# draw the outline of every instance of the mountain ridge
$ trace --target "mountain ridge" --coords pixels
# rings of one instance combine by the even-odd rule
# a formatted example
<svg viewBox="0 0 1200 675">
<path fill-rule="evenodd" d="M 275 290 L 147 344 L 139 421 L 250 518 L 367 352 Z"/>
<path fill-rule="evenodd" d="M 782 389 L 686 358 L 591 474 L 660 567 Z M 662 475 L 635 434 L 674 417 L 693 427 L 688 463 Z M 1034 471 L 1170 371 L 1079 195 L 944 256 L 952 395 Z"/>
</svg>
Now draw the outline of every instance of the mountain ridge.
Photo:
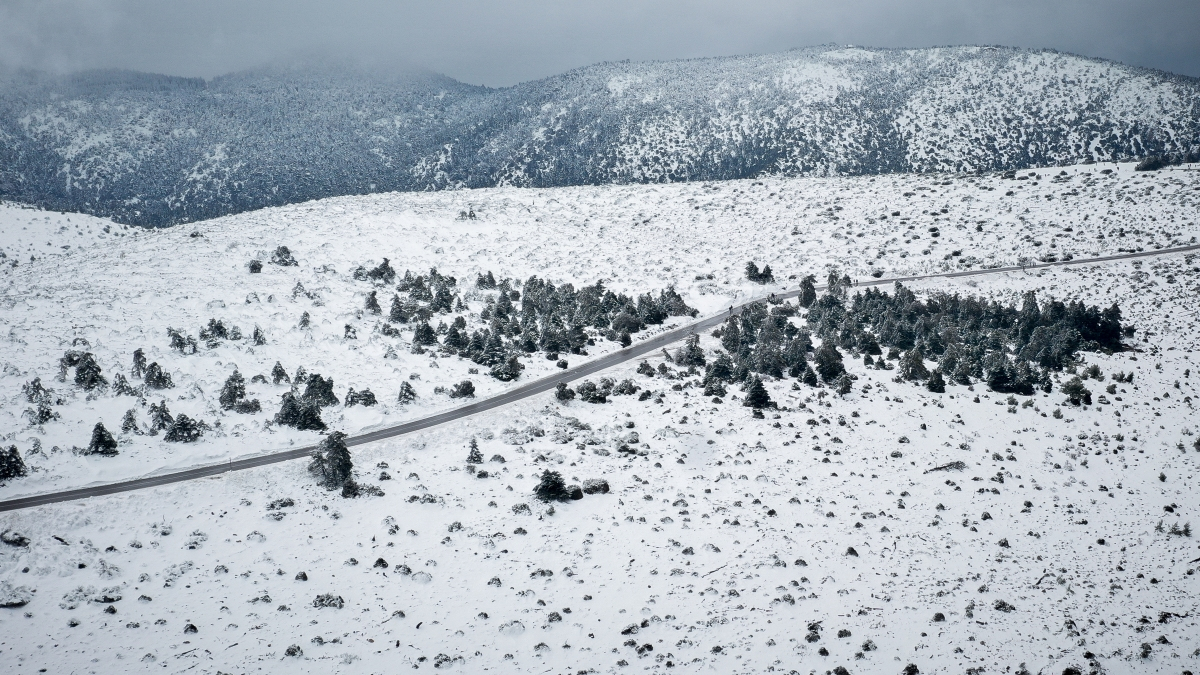
<svg viewBox="0 0 1200 675">
<path fill-rule="evenodd" d="M 491 89 L 430 72 L 389 73 L 333 67 L 265 67 L 204 80 L 110 70 L 59 76 L 27 73 L 0 74 L 0 198 L 61 210 L 81 211 L 139 225 L 167 225 L 336 195 L 507 185 L 539 187 L 751 178 L 766 175 L 817 175 L 995 171 L 1091 161 L 1127 160 L 1162 154 L 1188 155 L 1200 151 L 1200 80 L 1056 51 L 990 47 L 949 47 L 913 50 L 823 46 L 771 54 L 645 62 L 605 62 L 505 88 Z"/>
</svg>

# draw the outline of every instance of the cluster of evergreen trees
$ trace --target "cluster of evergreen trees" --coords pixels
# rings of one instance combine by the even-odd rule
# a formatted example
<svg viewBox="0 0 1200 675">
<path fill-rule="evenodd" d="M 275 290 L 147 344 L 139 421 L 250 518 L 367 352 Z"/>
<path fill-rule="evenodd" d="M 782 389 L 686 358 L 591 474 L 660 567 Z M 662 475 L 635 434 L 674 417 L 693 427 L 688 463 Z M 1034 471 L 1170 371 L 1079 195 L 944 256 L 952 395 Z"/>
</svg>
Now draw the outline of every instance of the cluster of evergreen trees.
<svg viewBox="0 0 1200 675">
<path fill-rule="evenodd" d="M 741 383 L 747 390 L 746 404 L 756 408 L 772 406 L 760 377 L 794 377 L 813 387 L 823 382 L 846 394 L 852 379 L 845 371 L 843 351 L 862 357 L 865 365 L 882 370 L 898 369 L 899 379 L 924 383 L 931 391 L 944 391 L 948 382 L 966 385 L 981 381 L 997 392 L 1030 395 L 1037 389 L 1052 391 L 1051 373 L 1072 367 L 1080 351 L 1119 351 L 1122 337 L 1132 335 L 1133 329 L 1121 325 L 1121 312 L 1116 303 L 1105 310 L 1078 302 L 1038 301 L 1033 291 L 1025 294 L 1021 308 L 973 296 L 935 292 L 923 301 L 898 282 L 892 294 L 872 288 L 848 298 L 849 281 L 831 275 L 831 290 L 818 298 L 808 277 L 798 305 L 808 307 L 805 329 L 788 321 L 799 309 L 785 302 L 753 303 L 712 332 L 724 348 L 708 363 L 694 338 L 676 354 L 676 363 L 705 366 L 705 395 L 724 396 L 727 383 Z M 1068 397 L 1072 403 L 1091 399 L 1073 388 Z M 937 362 L 932 371 L 926 364 L 927 359 Z M 821 340 L 815 349 L 813 338 Z"/>
<path fill-rule="evenodd" d="M 824 342 L 868 359 L 888 349 L 889 358 L 900 358 L 901 378 L 922 382 L 933 377 L 924 364 L 925 359 L 937 361 L 937 381 L 944 379 L 964 385 L 981 380 L 996 392 L 1030 395 L 1036 389 L 1051 391 L 1050 373 L 1072 366 L 1079 351 L 1119 351 L 1122 335 L 1132 335 L 1132 328 L 1122 328 L 1120 308 L 1115 304 L 1105 310 L 1075 301 L 1068 303 L 1051 299 L 1040 304 L 1032 291 L 1025 294 L 1020 308 L 973 296 L 933 292 L 924 302 L 898 282 L 892 294 L 872 288 L 847 300 L 844 285 L 824 295 L 808 309 L 808 328 Z M 867 365 L 889 368 L 882 358 Z"/>
<path fill-rule="evenodd" d="M 585 354 L 598 336 L 629 346 L 633 334 L 651 325 L 662 324 L 670 316 L 695 316 L 698 311 L 688 306 L 672 287 L 660 292 L 657 297 L 648 292 L 635 298 L 606 289 L 601 282 L 576 289 L 571 283 L 556 285 L 533 275 L 522 284 L 508 277 L 497 282 L 492 272 L 478 275 L 475 288 L 490 292 L 479 318 L 487 325 L 470 331 L 463 315 L 435 328 L 430 323 L 436 314 L 468 311 L 456 289 L 457 279 L 439 274 L 435 267 L 426 275 L 413 275 L 409 270 L 398 280 L 388 316 L 390 323 L 412 323 L 414 349 L 437 346 L 446 353 L 459 354 L 489 369 L 492 376 L 505 382 L 518 378 L 523 366 L 517 356 L 543 352 L 555 359 L 559 353 Z M 396 276 L 386 262 L 370 271 L 360 267 L 354 277 L 386 284 Z M 379 305 L 374 292 L 367 299 L 368 310 Z M 380 332 L 394 336 L 395 329 L 385 323 Z"/>
</svg>

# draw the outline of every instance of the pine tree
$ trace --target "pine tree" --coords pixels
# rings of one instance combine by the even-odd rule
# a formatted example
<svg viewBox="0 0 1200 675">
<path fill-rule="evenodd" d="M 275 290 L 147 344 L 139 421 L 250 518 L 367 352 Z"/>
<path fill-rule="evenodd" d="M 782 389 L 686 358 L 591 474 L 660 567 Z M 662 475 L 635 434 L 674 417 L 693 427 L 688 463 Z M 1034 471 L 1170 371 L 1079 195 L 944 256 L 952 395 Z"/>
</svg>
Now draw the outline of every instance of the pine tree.
<svg viewBox="0 0 1200 675">
<path fill-rule="evenodd" d="M 803 371 L 800 376 L 800 378 L 806 385 L 816 387 L 819 383 L 817 375 L 809 364 L 805 362 Z"/>
<path fill-rule="evenodd" d="M 307 377 L 303 399 L 313 403 L 321 407 L 337 405 L 341 402 L 333 393 L 333 388 L 334 382 L 332 378 L 325 379 L 320 374 L 314 373 Z"/>
<path fill-rule="evenodd" d="M 845 395 L 850 393 L 852 389 L 852 381 L 848 374 L 844 373 L 836 379 L 834 384 L 836 392 L 840 395 Z"/>
<path fill-rule="evenodd" d="M 564 402 L 572 400 L 576 397 L 576 392 L 570 388 L 563 382 L 559 382 L 556 386 L 555 396 L 557 400 Z"/>
<path fill-rule="evenodd" d="M 28 473 L 26 465 L 19 451 L 15 445 L 11 445 L 7 450 L 0 448 L 0 481 L 6 481 L 18 478 L 25 477 Z"/>
<path fill-rule="evenodd" d="M 821 378 L 824 382 L 829 383 L 833 381 L 845 371 L 842 355 L 830 341 L 825 341 L 815 355 L 816 371 L 820 374 Z"/>
<path fill-rule="evenodd" d="M 164 440 L 168 442 L 176 442 L 189 443 L 197 441 L 202 435 L 203 431 L 203 427 L 200 423 L 181 413 L 176 418 L 174 422 L 164 435 Z"/>
<path fill-rule="evenodd" d="M 411 316 L 405 307 L 398 295 L 394 295 L 391 303 L 389 315 L 389 321 L 402 324 L 407 323 Z"/>
<path fill-rule="evenodd" d="M 740 350 L 742 339 L 738 318 L 731 316 L 727 320 L 724 326 L 721 338 L 722 347 L 730 354 L 738 354 Z"/>
<path fill-rule="evenodd" d="M 121 431 L 123 433 L 132 433 L 136 435 L 143 435 L 137 420 L 137 413 L 136 408 L 131 408 L 125 412 L 122 420 Z"/>
<path fill-rule="evenodd" d="M 810 307 L 816 302 L 817 296 L 815 286 L 815 276 L 811 275 L 807 275 L 801 282 L 800 287 L 800 293 L 798 299 L 799 306 L 806 308 Z"/>
<path fill-rule="evenodd" d="M 944 393 L 946 389 L 946 384 L 941 369 L 937 367 L 930 375 L 928 382 L 926 383 L 926 387 L 930 392 L 937 393 Z"/>
<path fill-rule="evenodd" d="M 525 366 L 519 362 L 518 358 L 514 355 L 509 357 L 504 363 L 494 366 L 490 372 L 491 376 L 503 382 L 513 381 L 518 378 Z"/>
<path fill-rule="evenodd" d="M 89 455 L 114 456 L 118 454 L 117 447 L 117 442 L 104 426 L 102 422 L 98 422 L 93 429 L 90 442 L 86 452 Z"/>
<path fill-rule="evenodd" d="M 1091 405 L 1091 392 L 1083 384 L 1080 378 L 1076 376 L 1061 386 L 1062 393 L 1067 396 L 1069 402 L 1073 405 L 1078 405 L 1082 404 Z"/>
<path fill-rule="evenodd" d="M 272 370 L 272 377 L 274 385 L 279 385 L 282 381 L 290 384 L 291 380 L 279 361 L 277 361 Z"/>
<path fill-rule="evenodd" d="M 429 325 L 427 321 L 422 320 L 416 326 L 414 330 L 414 335 L 412 341 L 413 345 L 424 346 L 436 344 L 437 340 L 436 334 L 433 328 Z"/>
<path fill-rule="evenodd" d="M 140 378 L 144 376 L 146 370 L 147 364 L 146 358 L 143 350 L 140 348 L 133 353 L 133 363 L 131 371 L 131 377 Z"/>
<path fill-rule="evenodd" d="M 471 438 L 469 446 L 469 451 L 466 463 L 475 465 L 483 463 L 484 459 L 479 449 L 476 438 Z"/>
<path fill-rule="evenodd" d="M 252 337 L 252 344 L 255 346 L 261 346 L 266 344 L 265 334 L 258 325 L 255 325 Z"/>
<path fill-rule="evenodd" d="M 281 407 L 273 419 L 276 424 L 291 426 L 299 430 L 308 430 L 323 431 L 326 427 L 320 417 L 320 407 L 316 402 L 303 398 L 297 399 L 292 392 L 285 392 L 281 398 Z"/>
<path fill-rule="evenodd" d="M 158 431 L 170 428 L 174 422 L 174 418 L 171 414 L 164 399 L 158 404 L 151 404 L 149 411 L 150 415 L 150 429 L 151 435 L 155 435 Z"/>
<path fill-rule="evenodd" d="M 149 388 L 158 390 L 172 388 L 174 384 L 169 373 L 165 372 L 157 362 L 152 362 L 146 369 L 144 376 L 145 385 Z"/>
<path fill-rule="evenodd" d="M 245 398 L 245 380 L 238 370 L 235 368 L 234 372 L 228 377 L 224 384 L 221 392 L 219 396 L 219 403 L 222 409 L 227 410 L 232 410 L 238 402 Z"/>
<path fill-rule="evenodd" d="M 706 365 L 706 360 L 703 350 L 699 345 L 699 336 L 695 334 L 691 334 L 687 339 L 684 346 L 677 350 L 675 357 L 676 363 L 683 366 L 693 366 L 702 367 Z"/>
<path fill-rule="evenodd" d="M 923 356 L 919 347 L 915 346 L 906 352 L 899 365 L 901 378 L 911 381 L 920 381 L 926 379 L 931 375 L 925 365 Z"/>
<path fill-rule="evenodd" d="M 755 376 L 752 379 L 747 389 L 746 397 L 743 405 L 757 409 L 768 408 L 775 406 L 759 377 Z"/>
<path fill-rule="evenodd" d="M 706 367 L 706 380 L 713 380 L 723 382 L 727 382 L 732 381 L 734 374 L 734 364 L 727 353 L 720 352 L 711 364 Z"/>
<path fill-rule="evenodd" d="M 96 362 L 93 354 L 89 353 L 84 353 L 79 357 L 74 380 L 76 385 L 80 386 L 89 391 L 107 385 L 107 380 L 102 376 L 100 367 Z"/>
<path fill-rule="evenodd" d="M 397 399 L 400 404 L 410 403 L 418 397 L 415 390 L 409 382 L 403 381 L 400 386 L 398 398 Z"/>
<path fill-rule="evenodd" d="M 544 470 L 534 491 L 536 497 L 543 502 L 558 501 L 567 501 L 571 498 L 563 478 L 559 472 L 548 470 Z"/>
<path fill-rule="evenodd" d="M 340 431 L 334 431 L 323 439 L 314 452 L 308 470 L 315 475 L 322 486 L 329 490 L 339 489 L 350 479 L 353 466 L 352 460 L 345 442 L 346 434 Z"/>
</svg>

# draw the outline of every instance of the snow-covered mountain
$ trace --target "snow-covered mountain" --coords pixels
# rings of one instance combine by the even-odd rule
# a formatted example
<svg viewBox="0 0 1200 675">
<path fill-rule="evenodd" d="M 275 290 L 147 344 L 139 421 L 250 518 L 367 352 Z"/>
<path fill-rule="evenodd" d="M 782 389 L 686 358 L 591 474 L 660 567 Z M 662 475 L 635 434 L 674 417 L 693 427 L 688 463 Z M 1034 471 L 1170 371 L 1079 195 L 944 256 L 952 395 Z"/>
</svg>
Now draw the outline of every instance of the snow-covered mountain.
<svg viewBox="0 0 1200 675">
<path fill-rule="evenodd" d="M 434 74 L 389 75 L 342 68 L 263 69 L 206 81 L 119 71 L 93 72 L 61 77 L 21 72 L 0 75 L 0 198 L 111 217 L 125 223 L 164 225 L 324 197 L 390 191 L 509 185 L 545 187 L 607 183 L 644 183 L 798 175 L 994 170 L 1200 152 L 1200 80 L 1056 52 L 989 47 L 888 50 L 829 46 L 769 55 L 645 63 L 605 63 L 505 89 L 476 87 Z"/>
</svg>

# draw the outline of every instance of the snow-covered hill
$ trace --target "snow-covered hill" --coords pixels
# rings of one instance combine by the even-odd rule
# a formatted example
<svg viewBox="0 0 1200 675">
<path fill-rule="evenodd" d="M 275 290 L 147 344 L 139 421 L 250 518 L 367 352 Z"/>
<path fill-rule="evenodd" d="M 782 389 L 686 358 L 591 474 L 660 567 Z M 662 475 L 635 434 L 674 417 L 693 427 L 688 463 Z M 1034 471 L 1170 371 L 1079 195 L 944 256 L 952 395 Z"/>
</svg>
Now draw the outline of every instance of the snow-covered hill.
<svg viewBox="0 0 1200 675">
<path fill-rule="evenodd" d="M 1197 461 L 1196 380 L 1198 258 L 1176 254 L 1148 260 L 909 284 L 920 298 L 939 290 L 1020 307 L 1024 293 L 1121 309 L 1129 350 L 1092 352 L 1031 395 L 997 393 L 978 380 L 937 393 L 847 352 L 850 392 L 764 375 L 773 408 L 756 419 L 734 383 L 718 403 L 686 367 L 659 356 L 602 374 L 638 388 L 601 404 L 542 395 L 453 425 L 353 449 L 355 480 L 384 494 L 351 499 L 318 486 L 303 460 L 154 490 L 0 514 L 0 655 L 13 671 L 347 672 L 429 668 L 467 672 L 923 672 L 1181 672 L 1200 662 L 1196 524 Z M 385 331 L 389 296 L 414 294 L 354 273 L 357 267 L 450 275 L 464 307 L 431 319 L 478 328 L 501 292 L 474 283 L 480 273 L 521 279 L 519 306 L 537 278 L 578 289 L 596 282 L 630 297 L 674 286 L 684 302 L 704 313 L 832 271 L 860 279 L 1160 248 L 1197 241 L 1200 173 L 1181 169 L 1135 173 L 1127 163 L 978 176 L 918 175 L 789 178 L 666 185 L 482 190 L 345 197 L 254 212 L 163 230 L 104 228 L 92 219 L 18 209 L 2 212 L 3 233 L 37 232 L 5 249 L 0 284 L 0 446 L 16 446 L 31 472 L 0 487 L 0 498 L 121 478 L 319 439 L 319 433 L 268 424 L 290 386 L 270 381 L 273 363 L 330 376 L 340 403 L 320 410 L 330 429 L 354 432 L 457 404 L 437 389 L 471 378 L 481 395 L 512 386 L 435 344 L 413 353 L 414 321 Z M 156 404 L 205 421 L 210 429 L 192 444 L 120 429 L 127 409 L 144 432 Z M 136 348 L 171 376 L 174 387 L 131 395 L 113 391 L 116 373 L 128 377 Z M 610 488 L 566 503 L 542 504 L 532 490 L 547 468 L 576 484 L 602 478 Z M 57 379 L 61 356 L 87 350 L 111 385 L 92 389 Z M 197 338 L 212 318 L 244 337 L 198 341 L 195 354 L 171 349 L 167 327 Z M 236 367 L 262 412 L 226 410 L 219 393 Z M 37 377 L 54 392 L 48 406 L 59 418 L 31 425 L 24 385 Z M 114 432 L 116 456 L 78 454 L 98 420 Z M 1096 398 L 1087 406 L 1070 404 L 1062 386 L 1076 374 Z M 753 284 L 742 273 L 748 260 L 771 265 L 776 283 Z M 344 406 L 349 386 L 377 393 L 377 406 Z M 616 347 L 603 330 L 588 328 L 590 356 Z M 535 352 L 516 383 L 557 367 Z M 711 362 L 723 344 L 707 333 L 698 344 Z M 287 245 L 298 266 L 269 263 L 279 245 Z M 365 307 L 372 290 L 384 306 L 379 317 Z M 419 395 L 413 403 L 396 400 L 405 383 Z M 807 326 L 803 309 L 787 321 Z"/>
<path fill-rule="evenodd" d="M 998 170 L 1200 152 L 1200 88 L 1195 80 L 1056 52 L 980 47 L 898 50 L 822 47 L 768 55 L 646 63 L 605 63 L 501 90 L 474 87 L 429 74 L 395 76 L 332 68 L 272 69 L 241 73 L 206 81 L 109 71 L 61 77 L 9 73 L 0 84 L 0 198 L 106 216 L 128 223 L 164 225 L 317 198 L 388 191 L 515 185 L 536 187 L 748 178 L 772 175 L 829 175 Z"/>
</svg>

